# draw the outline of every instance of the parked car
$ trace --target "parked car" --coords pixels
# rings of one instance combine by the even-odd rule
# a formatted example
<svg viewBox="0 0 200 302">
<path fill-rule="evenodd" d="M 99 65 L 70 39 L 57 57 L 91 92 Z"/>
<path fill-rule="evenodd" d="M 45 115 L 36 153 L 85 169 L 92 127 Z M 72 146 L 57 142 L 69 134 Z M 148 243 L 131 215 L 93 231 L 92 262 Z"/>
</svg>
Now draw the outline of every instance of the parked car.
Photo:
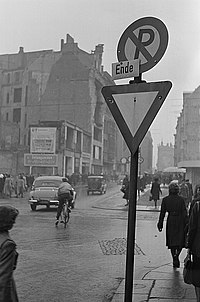
<svg viewBox="0 0 200 302">
<path fill-rule="evenodd" d="M 90 191 L 93 195 L 93 193 L 97 192 L 101 194 L 105 194 L 106 193 L 107 185 L 104 177 L 103 176 L 95 175 L 90 175 L 92 176 L 88 176 L 88 181 L 87 194 L 89 195 Z"/>
<path fill-rule="evenodd" d="M 45 205 L 48 209 L 52 206 L 58 206 L 59 201 L 58 200 L 58 194 L 57 196 L 59 186 L 62 182 L 63 177 L 59 176 L 41 176 L 36 178 L 31 189 L 29 196 L 29 203 L 32 210 L 35 211 L 38 205 Z M 74 197 L 72 203 L 72 208 L 74 208 L 75 204 L 76 193 L 74 189 L 73 188 L 73 193 Z"/>
</svg>

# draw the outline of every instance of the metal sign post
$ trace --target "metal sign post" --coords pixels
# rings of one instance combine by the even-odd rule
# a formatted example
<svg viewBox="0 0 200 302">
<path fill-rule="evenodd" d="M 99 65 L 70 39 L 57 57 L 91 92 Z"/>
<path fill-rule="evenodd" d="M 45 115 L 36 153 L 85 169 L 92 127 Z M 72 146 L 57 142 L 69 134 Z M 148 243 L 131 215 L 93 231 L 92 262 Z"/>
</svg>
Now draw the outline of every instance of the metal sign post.
<svg viewBox="0 0 200 302">
<path fill-rule="evenodd" d="M 136 215 L 137 193 L 137 188 L 138 166 L 138 157 L 139 149 L 137 149 L 137 151 L 133 154 L 131 153 L 130 177 L 130 193 L 129 206 L 128 219 L 127 240 L 127 245 L 126 266 L 125 287 L 125 295 L 124 302 L 132 302 L 133 283 L 134 261 L 135 239 L 136 219 Z"/>
</svg>

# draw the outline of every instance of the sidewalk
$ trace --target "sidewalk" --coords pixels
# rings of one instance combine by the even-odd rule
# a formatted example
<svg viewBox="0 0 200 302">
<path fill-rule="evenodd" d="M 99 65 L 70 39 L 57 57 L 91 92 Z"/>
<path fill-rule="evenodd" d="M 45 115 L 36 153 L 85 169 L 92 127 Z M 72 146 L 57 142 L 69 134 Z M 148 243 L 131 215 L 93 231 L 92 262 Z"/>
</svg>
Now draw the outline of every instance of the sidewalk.
<svg viewBox="0 0 200 302">
<path fill-rule="evenodd" d="M 188 285 L 183 282 L 182 273 L 183 266 L 179 269 L 173 269 L 171 264 L 167 264 L 157 268 L 153 270 L 148 273 L 140 280 L 134 280 L 133 287 L 133 302 L 140 302 L 149 301 L 153 302 L 160 301 L 160 302 L 177 301 L 187 302 L 191 301 L 196 302 L 194 287 L 192 285 Z M 112 302 L 124 302 L 125 281 L 124 279 L 113 296 Z"/>
<path fill-rule="evenodd" d="M 189 302 L 196 301 L 195 291 L 193 286 L 184 283 L 182 274 L 183 272 L 183 262 L 186 255 L 186 249 L 183 249 L 180 259 L 181 267 L 175 270 L 172 265 L 172 261 L 170 252 L 165 245 L 165 228 L 162 233 L 157 232 L 156 224 L 156 220 L 152 220 L 141 220 L 137 221 L 136 232 L 136 244 L 144 254 L 138 255 L 135 250 L 135 263 L 133 289 L 133 302 L 143 302 L 147 301 L 154 302 L 158 301 L 161 302 L 178 301 Z M 120 285 L 114 294 L 112 302 L 124 302 L 125 290 L 125 280 L 124 278 Z M 160 205 L 156 210 L 153 205 L 145 205 L 137 205 L 137 211 L 143 211 L 150 212 L 154 215 L 152 212 L 159 216 Z M 140 198 L 143 198 L 147 200 L 149 193 L 149 189 L 147 188 Z M 119 207 L 119 200 L 117 205 L 117 201 L 115 206 Z M 121 202 L 121 209 L 128 207 L 123 207 Z M 154 217 L 157 219 L 158 216 Z"/>
</svg>

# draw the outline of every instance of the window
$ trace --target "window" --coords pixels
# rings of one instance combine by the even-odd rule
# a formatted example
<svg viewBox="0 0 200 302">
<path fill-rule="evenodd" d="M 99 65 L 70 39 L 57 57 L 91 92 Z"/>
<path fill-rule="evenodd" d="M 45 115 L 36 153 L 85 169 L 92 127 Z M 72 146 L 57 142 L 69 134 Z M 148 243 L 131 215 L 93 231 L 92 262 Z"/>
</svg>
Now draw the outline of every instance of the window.
<svg viewBox="0 0 200 302">
<path fill-rule="evenodd" d="M 81 152 L 81 132 L 79 131 L 77 131 L 76 142 L 76 152 Z"/>
<path fill-rule="evenodd" d="M 20 72 L 15 72 L 14 77 L 15 75 L 15 83 L 19 83 L 20 79 Z"/>
<path fill-rule="evenodd" d="M 102 140 L 102 130 L 97 128 L 98 127 L 94 127 L 94 139 L 101 142 Z"/>
<path fill-rule="evenodd" d="M 7 93 L 6 98 L 6 103 L 9 104 L 9 93 Z"/>
<path fill-rule="evenodd" d="M 7 84 L 10 84 L 10 74 L 9 72 L 6 76 L 6 80 Z"/>
<path fill-rule="evenodd" d="M 67 128 L 67 137 L 66 144 L 66 148 L 73 149 L 74 147 L 73 139 L 74 131 L 72 128 L 68 127 Z"/>
<path fill-rule="evenodd" d="M 91 153 L 91 137 L 85 134 L 83 134 L 83 152 L 90 153 Z"/>
<path fill-rule="evenodd" d="M 27 106 L 28 100 L 28 86 L 26 84 L 25 97 L 25 106 Z"/>
<path fill-rule="evenodd" d="M 15 88 L 14 91 L 14 103 L 18 103 L 21 102 L 22 96 L 22 88 Z"/>
<path fill-rule="evenodd" d="M 15 108 L 17 109 L 13 109 L 13 122 L 18 123 L 21 121 L 21 109 L 19 108 Z"/>
<path fill-rule="evenodd" d="M 24 126 L 26 129 L 27 123 L 27 114 L 25 114 L 24 121 Z"/>
<path fill-rule="evenodd" d="M 24 135 L 24 145 L 26 145 L 26 135 Z"/>
<path fill-rule="evenodd" d="M 6 113 L 6 121 L 10 120 L 9 119 L 9 113 Z"/>
<path fill-rule="evenodd" d="M 93 146 L 93 158 L 99 160 L 101 160 L 101 148 L 97 146 Z"/>
</svg>

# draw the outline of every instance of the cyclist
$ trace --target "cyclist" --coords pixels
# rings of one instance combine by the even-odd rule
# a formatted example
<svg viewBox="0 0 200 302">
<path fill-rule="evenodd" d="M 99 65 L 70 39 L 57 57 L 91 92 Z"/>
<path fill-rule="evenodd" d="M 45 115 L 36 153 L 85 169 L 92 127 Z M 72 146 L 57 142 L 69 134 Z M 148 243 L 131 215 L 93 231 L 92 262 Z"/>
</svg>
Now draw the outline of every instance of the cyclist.
<svg viewBox="0 0 200 302">
<path fill-rule="evenodd" d="M 57 225 L 59 221 L 59 217 L 60 217 L 62 211 L 63 205 L 67 199 L 69 203 L 69 210 L 71 213 L 70 207 L 71 209 L 71 203 L 73 199 L 73 190 L 72 186 L 68 183 L 68 179 L 64 177 L 63 179 L 62 177 L 62 182 L 59 187 L 58 190 L 58 198 L 59 204 L 57 210 L 56 220 L 55 224 Z"/>
</svg>

